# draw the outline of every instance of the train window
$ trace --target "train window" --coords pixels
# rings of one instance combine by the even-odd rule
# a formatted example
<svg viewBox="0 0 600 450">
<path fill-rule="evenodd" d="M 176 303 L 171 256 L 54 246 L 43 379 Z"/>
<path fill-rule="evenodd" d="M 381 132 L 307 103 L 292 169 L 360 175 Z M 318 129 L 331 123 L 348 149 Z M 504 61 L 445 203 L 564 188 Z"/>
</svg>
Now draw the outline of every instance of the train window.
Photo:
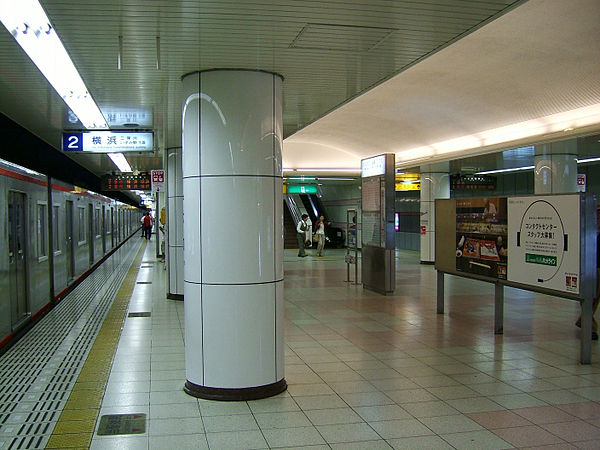
<svg viewBox="0 0 600 450">
<path fill-rule="evenodd" d="M 96 208 L 94 214 L 94 227 L 96 238 L 100 238 L 101 236 L 101 212 L 100 208 Z"/>
<path fill-rule="evenodd" d="M 85 243 L 86 239 L 86 230 L 85 211 L 85 207 L 78 207 L 78 243 L 81 244 Z"/>
<path fill-rule="evenodd" d="M 47 205 L 38 201 L 37 206 L 36 229 L 37 246 L 38 258 L 47 257 L 48 253 L 47 248 L 47 234 L 46 230 L 47 218 Z"/>
<path fill-rule="evenodd" d="M 53 234 L 52 239 L 53 237 L 53 249 L 55 254 L 61 253 L 61 249 L 59 237 L 59 232 L 61 224 L 60 225 L 59 217 L 60 205 L 53 205 L 52 212 Z"/>
</svg>

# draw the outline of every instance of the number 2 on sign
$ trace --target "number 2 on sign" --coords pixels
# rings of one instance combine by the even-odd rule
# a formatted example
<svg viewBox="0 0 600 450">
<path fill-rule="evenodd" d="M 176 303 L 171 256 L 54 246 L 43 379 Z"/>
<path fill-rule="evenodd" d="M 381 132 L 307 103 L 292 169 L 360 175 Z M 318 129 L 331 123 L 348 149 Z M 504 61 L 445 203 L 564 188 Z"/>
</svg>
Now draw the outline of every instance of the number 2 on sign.
<svg viewBox="0 0 600 450">
<path fill-rule="evenodd" d="M 67 148 L 70 149 L 75 149 L 75 150 L 79 148 L 78 146 L 79 142 L 79 137 L 77 136 L 68 136 L 68 143 L 69 141 Z"/>
</svg>

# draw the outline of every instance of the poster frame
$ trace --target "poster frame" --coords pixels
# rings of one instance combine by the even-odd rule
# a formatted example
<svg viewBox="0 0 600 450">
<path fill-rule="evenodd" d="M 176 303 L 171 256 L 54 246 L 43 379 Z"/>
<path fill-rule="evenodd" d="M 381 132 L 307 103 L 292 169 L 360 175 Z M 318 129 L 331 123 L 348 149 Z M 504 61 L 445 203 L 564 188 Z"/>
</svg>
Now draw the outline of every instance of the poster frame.
<svg viewBox="0 0 600 450">
<path fill-rule="evenodd" d="M 580 293 L 570 293 L 512 281 L 453 270 L 438 264 L 438 246 L 443 249 L 441 240 L 444 233 L 436 234 L 436 259 L 435 266 L 437 273 L 437 314 L 444 314 L 444 275 L 447 274 L 492 283 L 495 287 L 495 321 L 494 328 L 496 334 L 503 334 L 503 313 L 504 291 L 505 286 L 577 301 L 581 304 L 580 363 L 585 364 L 591 364 L 592 320 L 592 305 L 598 282 L 598 271 L 596 267 L 597 243 L 597 216 L 598 200 L 596 194 L 586 193 L 565 193 L 550 195 L 525 195 L 505 196 L 508 203 L 509 197 L 546 197 L 572 195 L 580 202 L 579 239 L 580 248 L 579 261 Z M 454 211 L 454 228 L 456 221 L 456 199 L 436 199 L 436 230 L 440 231 L 443 223 L 449 224 L 450 218 L 443 214 L 437 214 L 438 211 Z"/>
</svg>

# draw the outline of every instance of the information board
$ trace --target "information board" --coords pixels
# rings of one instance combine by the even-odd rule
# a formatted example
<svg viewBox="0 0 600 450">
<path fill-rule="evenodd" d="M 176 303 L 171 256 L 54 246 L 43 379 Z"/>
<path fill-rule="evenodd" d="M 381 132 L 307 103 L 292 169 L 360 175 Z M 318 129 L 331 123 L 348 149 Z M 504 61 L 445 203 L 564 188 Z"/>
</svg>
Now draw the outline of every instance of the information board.
<svg viewBox="0 0 600 450">
<path fill-rule="evenodd" d="M 363 211 L 375 211 L 380 212 L 381 206 L 380 179 L 376 177 L 372 177 L 374 178 L 363 179 L 362 186 L 362 207 Z"/>
<path fill-rule="evenodd" d="M 551 196 L 533 196 L 508 198 L 509 247 L 510 263 L 508 267 L 508 280 L 554 290 L 578 294 L 580 289 L 580 207 L 579 196 L 571 195 L 555 195 Z"/>
<path fill-rule="evenodd" d="M 164 191 L 165 179 L 165 171 L 161 169 L 162 170 L 152 170 L 151 172 L 152 188 L 152 192 L 162 192 Z"/>
<path fill-rule="evenodd" d="M 135 175 L 118 175 L 105 177 L 102 181 L 102 190 L 108 191 L 115 190 L 150 190 L 151 186 L 150 176 L 147 172 L 143 174 Z"/>
</svg>

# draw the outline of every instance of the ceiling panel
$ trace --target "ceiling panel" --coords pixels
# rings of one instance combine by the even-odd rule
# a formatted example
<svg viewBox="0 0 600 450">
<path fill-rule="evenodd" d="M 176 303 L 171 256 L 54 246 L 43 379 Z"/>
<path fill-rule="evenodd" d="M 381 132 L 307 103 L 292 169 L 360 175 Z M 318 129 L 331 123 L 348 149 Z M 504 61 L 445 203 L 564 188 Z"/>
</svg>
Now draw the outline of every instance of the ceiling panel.
<svg viewBox="0 0 600 450">
<path fill-rule="evenodd" d="M 273 71 L 284 75 L 284 135 L 288 136 L 348 100 L 457 38 L 523 1 L 438 0 L 419 1 L 306 1 L 288 0 L 266 1 L 118 0 L 42 0 L 42 4 L 97 103 L 104 107 L 152 108 L 159 149 L 180 145 L 181 76 L 188 72 L 213 68 L 241 68 Z M 64 105 L 23 54 L 8 32 L 2 28 L 0 32 L 0 110 L 55 147 L 60 148 L 60 132 L 69 125 Z M 149 169 L 161 164 L 159 152 L 155 157 L 131 160 L 138 169 Z M 98 164 L 98 157 L 90 157 L 89 166 L 100 174 L 113 166 L 107 159 Z M 116 70 L 120 35 L 123 39 L 123 70 Z M 156 69 L 157 59 L 156 37 L 160 37 L 160 70 Z"/>
</svg>

